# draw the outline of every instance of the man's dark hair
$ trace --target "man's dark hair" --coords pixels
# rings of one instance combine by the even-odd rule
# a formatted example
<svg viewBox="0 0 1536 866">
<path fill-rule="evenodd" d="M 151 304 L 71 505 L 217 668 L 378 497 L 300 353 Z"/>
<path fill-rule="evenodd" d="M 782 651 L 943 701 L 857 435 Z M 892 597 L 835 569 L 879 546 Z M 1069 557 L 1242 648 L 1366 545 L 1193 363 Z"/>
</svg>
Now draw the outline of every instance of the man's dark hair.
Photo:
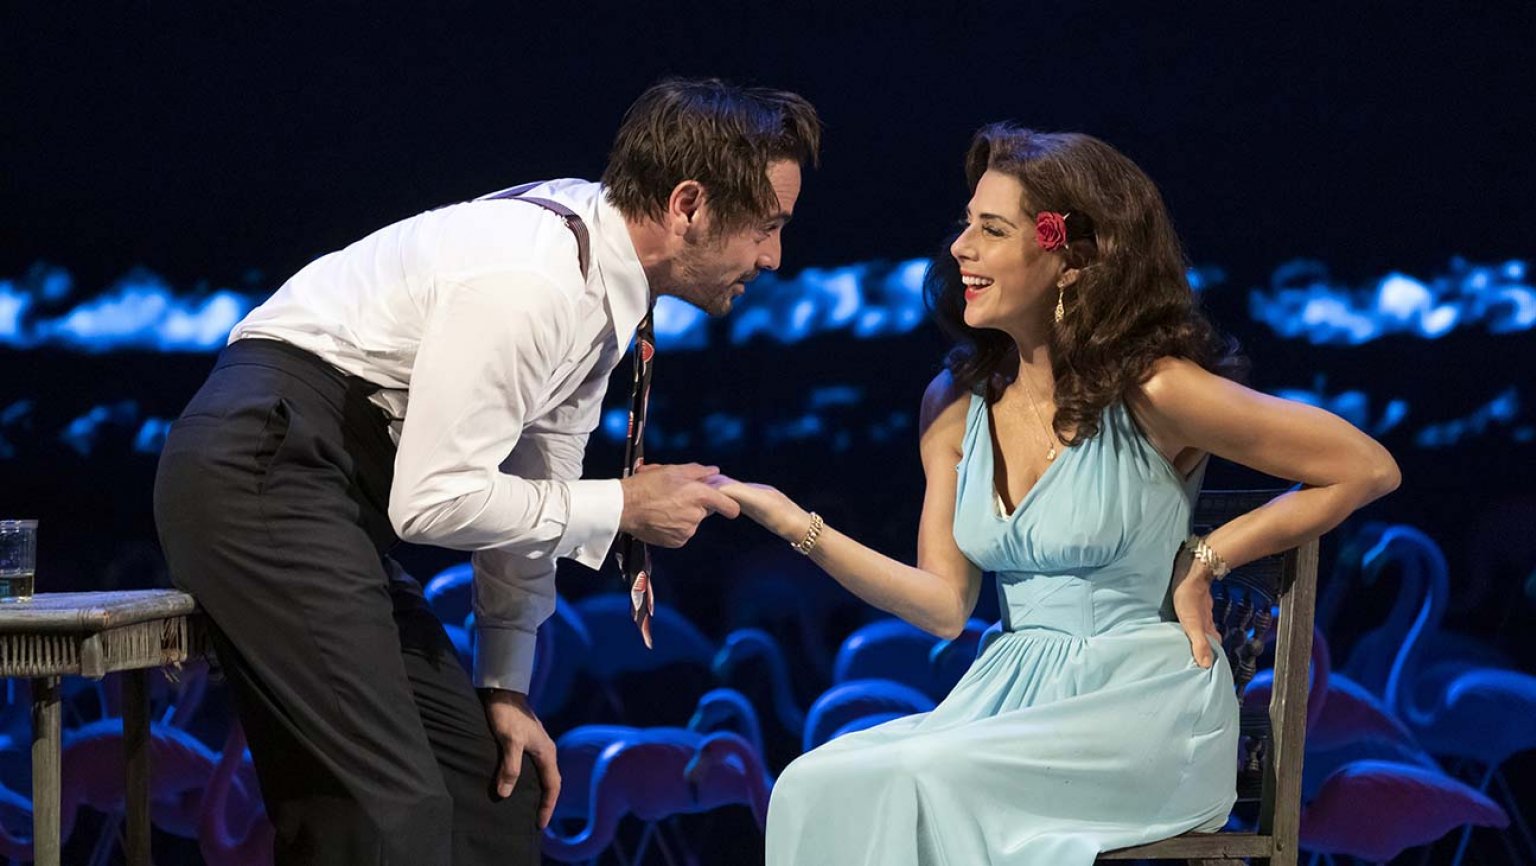
<svg viewBox="0 0 1536 866">
<path fill-rule="evenodd" d="M 815 166 L 819 155 L 821 124 L 813 106 L 798 94 L 773 89 L 740 87 L 717 79 L 666 79 L 647 89 L 627 111 L 616 137 L 602 180 L 610 202 L 629 219 L 660 218 L 675 186 L 688 179 L 702 184 L 719 232 L 737 230 L 770 216 L 778 209 L 777 196 L 767 177 L 768 164 L 785 159 Z"/>
</svg>

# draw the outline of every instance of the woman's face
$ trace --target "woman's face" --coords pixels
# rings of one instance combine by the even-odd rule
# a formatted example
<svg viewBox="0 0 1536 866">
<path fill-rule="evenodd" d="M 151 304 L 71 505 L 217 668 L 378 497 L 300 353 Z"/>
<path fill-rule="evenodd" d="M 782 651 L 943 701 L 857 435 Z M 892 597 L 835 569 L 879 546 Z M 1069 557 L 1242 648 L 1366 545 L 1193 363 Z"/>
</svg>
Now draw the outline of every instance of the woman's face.
<svg viewBox="0 0 1536 866">
<path fill-rule="evenodd" d="M 1050 320 L 1057 298 L 1057 282 L 1065 265 L 1060 255 L 1042 250 L 1037 243 L 1033 216 L 1024 212 L 1024 189 L 1018 180 L 1011 175 L 990 170 L 980 178 L 966 211 L 966 226 L 949 248 L 958 265 L 965 283 L 965 323 L 971 327 L 996 329 L 1015 334 L 1031 330 Z"/>
</svg>

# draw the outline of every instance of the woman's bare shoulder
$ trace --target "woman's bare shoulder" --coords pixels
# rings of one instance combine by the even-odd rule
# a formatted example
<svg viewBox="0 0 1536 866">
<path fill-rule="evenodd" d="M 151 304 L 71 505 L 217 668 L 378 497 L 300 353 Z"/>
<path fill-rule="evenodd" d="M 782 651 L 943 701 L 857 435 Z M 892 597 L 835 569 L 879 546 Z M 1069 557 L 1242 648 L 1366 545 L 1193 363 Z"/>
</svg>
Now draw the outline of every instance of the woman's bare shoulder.
<svg viewBox="0 0 1536 866">
<path fill-rule="evenodd" d="M 925 390 L 920 408 L 919 433 L 925 440 L 930 432 L 948 439 L 953 435 L 955 448 L 959 446 L 959 432 L 963 429 L 969 392 L 957 384 L 950 372 L 946 369 L 937 374 Z"/>
</svg>

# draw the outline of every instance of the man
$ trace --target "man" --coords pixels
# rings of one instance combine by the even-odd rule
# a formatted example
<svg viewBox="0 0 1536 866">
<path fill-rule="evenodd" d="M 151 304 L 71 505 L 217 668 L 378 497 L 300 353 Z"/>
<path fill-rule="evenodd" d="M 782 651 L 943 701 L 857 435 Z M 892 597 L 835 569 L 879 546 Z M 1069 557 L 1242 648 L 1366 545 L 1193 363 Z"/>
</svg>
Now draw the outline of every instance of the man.
<svg viewBox="0 0 1536 866">
<path fill-rule="evenodd" d="M 674 79 L 651 88 L 631 107 L 621 126 L 602 183 L 551 181 L 436 210 L 396 223 L 305 267 L 235 328 L 215 370 L 167 436 L 155 488 L 156 521 L 172 576 L 204 609 L 247 732 L 282 863 L 410 864 L 538 863 L 539 829 L 548 822 L 560 787 L 554 745 L 526 701 L 536 627 L 554 610 L 554 560 L 566 556 L 596 569 L 620 532 L 639 542 L 681 547 L 710 512 L 736 516 L 736 504 L 704 483 L 713 466 L 649 466 L 621 480 L 579 480 L 585 441 L 598 420 L 604 385 L 658 295 L 671 295 L 720 316 L 760 271 L 780 265 L 780 235 L 799 195 L 802 163 L 815 162 L 821 129 L 813 108 L 796 94 Z M 394 579 L 384 554 L 398 539 L 474 551 L 477 652 L 472 677 L 466 676 L 414 582 Z"/>
</svg>

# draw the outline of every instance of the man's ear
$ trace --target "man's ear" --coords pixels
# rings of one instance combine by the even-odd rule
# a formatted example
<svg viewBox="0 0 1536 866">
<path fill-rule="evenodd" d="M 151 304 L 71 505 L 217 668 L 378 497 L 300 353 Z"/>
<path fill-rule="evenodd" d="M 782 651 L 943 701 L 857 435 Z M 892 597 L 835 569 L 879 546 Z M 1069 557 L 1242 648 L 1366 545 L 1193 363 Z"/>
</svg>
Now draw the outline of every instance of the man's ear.
<svg viewBox="0 0 1536 866">
<path fill-rule="evenodd" d="M 676 234 L 685 234 L 702 217 L 707 197 L 703 185 L 694 180 L 685 180 L 675 186 L 669 197 L 667 214 L 669 225 Z"/>
</svg>

